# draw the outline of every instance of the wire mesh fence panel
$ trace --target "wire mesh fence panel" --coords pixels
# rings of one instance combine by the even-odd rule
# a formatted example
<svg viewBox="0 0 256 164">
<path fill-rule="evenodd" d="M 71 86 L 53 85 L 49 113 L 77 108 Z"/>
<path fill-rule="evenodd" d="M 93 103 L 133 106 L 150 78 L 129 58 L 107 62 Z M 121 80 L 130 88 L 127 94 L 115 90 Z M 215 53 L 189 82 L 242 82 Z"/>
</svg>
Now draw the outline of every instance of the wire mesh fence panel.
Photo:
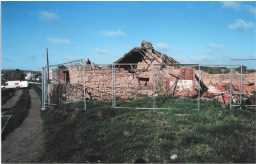
<svg viewBox="0 0 256 164">
<path fill-rule="evenodd" d="M 164 109 L 169 108 L 186 108 L 199 109 L 199 94 L 200 88 L 199 81 L 200 81 L 198 73 L 198 65 L 163 65 L 159 64 L 143 65 L 132 64 L 126 63 L 120 64 L 115 64 L 112 78 L 114 79 L 113 84 L 114 104 L 118 107 L 130 107 L 152 109 L 160 108 Z"/>
<path fill-rule="evenodd" d="M 113 86 L 114 98 L 116 105 L 115 107 L 127 107 L 148 108 L 152 108 L 153 106 L 152 98 L 153 94 L 153 84 L 151 76 L 151 71 L 149 67 L 148 70 L 144 67 L 136 64 L 123 63 L 121 64 L 114 64 L 113 79 Z"/>
<path fill-rule="evenodd" d="M 232 61 L 234 62 L 232 63 L 238 64 L 241 66 L 235 70 L 241 69 L 240 70 L 240 88 L 239 93 L 234 92 L 232 95 L 234 97 L 240 97 L 240 103 L 233 103 L 232 106 L 234 108 L 252 109 L 256 109 L 256 59 L 237 59 Z"/>
<path fill-rule="evenodd" d="M 255 69 L 249 69 L 242 65 L 209 65 L 187 64 L 177 64 L 173 65 L 161 64 L 153 64 L 149 65 L 126 63 L 117 63 L 109 65 L 97 65 L 85 60 L 78 60 L 78 61 L 56 65 L 50 65 L 48 74 L 48 69 L 44 67 L 42 70 L 42 109 L 47 107 L 70 103 L 82 109 L 92 108 L 96 106 L 129 107 L 137 108 L 154 109 L 158 108 L 167 109 L 199 109 L 206 107 L 209 101 L 215 101 L 222 106 L 238 107 L 245 106 L 255 106 L 255 93 L 256 89 L 255 85 L 256 77 Z"/>
<path fill-rule="evenodd" d="M 242 95 L 245 95 L 243 100 L 242 105 L 244 105 L 251 109 L 256 109 L 256 61 L 254 67 L 252 67 L 248 69 L 243 70 L 242 79 Z"/>
<path fill-rule="evenodd" d="M 199 110 L 199 90 L 200 92 L 199 83 L 198 65 L 188 65 L 176 64 L 174 65 L 154 65 L 153 82 L 154 80 L 154 95 L 153 100 L 154 104 L 154 108 L 159 108 L 180 109 L 195 109 Z"/>
<path fill-rule="evenodd" d="M 202 92 L 201 99 L 201 108 L 206 108 L 209 101 L 214 101 L 223 107 L 231 107 L 233 102 L 234 103 L 240 103 L 240 97 L 238 96 L 240 91 L 240 85 L 241 81 L 240 76 L 240 72 L 239 65 L 202 65 L 200 66 L 201 72 L 201 77 L 202 81 L 206 87 L 206 91 Z M 235 93 L 233 97 L 233 95 L 236 91 L 236 95 L 235 97 Z"/>
<path fill-rule="evenodd" d="M 83 82 L 82 84 L 84 88 L 82 91 L 83 91 L 84 98 L 86 99 L 87 103 L 87 107 L 88 109 L 96 106 L 102 106 L 102 105 L 111 107 L 112 93 L 112 79 L 111 75 L 112 71 L 112 66 L 110 65 L 83 65 L 81 78 Z"/>
<path fill-rule="evenodd" d="M 50 66 L 48 85 L 48 98 L 49 96 L 48 104 L 58 106 L 62 104 L 69 104 L 76 108 L 86 110 L 93 107 L 101 105 L 110 106 L 112 97 L 112 86 L 111 80 L 112 82 L 111 74 L 112 70 L 111 65 L 96 65 L 87 60 L 87 61 L 83 60 L 79 60 L 71 63 L 67 63 L 56 65 Z"/>
<path fill-rule="evenodd" d="M 78 102 L 82 100 L 83 96 L 83 85 L 82 80 L 77 80 L 83 78 L 80 74 L 82 66 L 82 61 L 78 61 L 76 62 L 68 63 L 50 66 L 49 71 L 48 91 L 49 99 L 49 104 L 55 105 L 59 105 L 71 102 L 75 102 L 76 101 Z M 73 68 L 79 72 L 74 75 L 70 71 L 70 70 L 74 70 Z"/>
<path fill-rule="evenodd" d="M 243 95 L 244 97 L 243 88 L 243 81 L 245 80 L 244 78 L 243 71 L 243 67 L 239 66 L 236 66 L 238 67 L 232 69 L 231 75 L 232 85 L 230 87 L 230 92 L 231 100 L 230 98 L 231 103 L 231 107 L 232 109 L 234 105 L 235 106 L 241 107 L 243 103 Z"/>
</svg>

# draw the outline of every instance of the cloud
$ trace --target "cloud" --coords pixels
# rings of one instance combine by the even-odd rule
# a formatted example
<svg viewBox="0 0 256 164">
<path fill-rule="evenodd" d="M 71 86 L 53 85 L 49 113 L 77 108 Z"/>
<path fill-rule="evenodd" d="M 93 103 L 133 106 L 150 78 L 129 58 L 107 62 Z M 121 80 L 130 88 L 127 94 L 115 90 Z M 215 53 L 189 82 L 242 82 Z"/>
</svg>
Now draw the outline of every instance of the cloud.
<svg viewBox="0 0 256 164">
<path fill-rule="evenodd" d="M 254 23 L 252 22 L 241 19 L 236 19 L 235 21 L 228 26 L 228 28 L 235 30 L 241 30 L 243 31 L 254 27 Z"/>
<path fill-rule="evenodd" d="M 229 8 L 242 11 L 245 12 L 247 12 L 251 14 L 256 16 L 256 7 L 252 5 L 242 2 L 237 2 L 227 1 L 223 1 L 225 2 L 221 2 L 223 7 L 225 8 Z"/>
<path fill-rule="evenodd" d="M 125 32 L 119 29 L 120 30 L 107 31 L 109 30 L 104 30 L 100 32 L 103 36 L 110 37 L 122 37 L 127 35 Z"/>
<path fill-rule="evenodd" d="M 223 7 L 227 8 L 238 9 L 240 8 L 240 3 L 239 2 L 225 1 L 223 2 L 222 3 Z"/>
<path fill-rule="evenodd" d="M 105 55 L 109 54 L 109 50 L 100 48 L 95 48 L 96 53 L 101 55 Z"/>
<path fill-rule="evenodd" d="M 48 11 L 41 11 L 40 13 L 39 11 L 39 16 L 42 20 L 47 21 L 51 22 L 49 21 L 55 21 L 59 19 L 59 17 L 56 13 Z"/>
<path fill-rule="evenodd" d="M 66 38 L 62 38 L 50 37 L 52 38 L 48 38 L 48 40 L 50 43 L 57 44 L 69 44 L 72 42 L 68 39 Z"/>
</svg>

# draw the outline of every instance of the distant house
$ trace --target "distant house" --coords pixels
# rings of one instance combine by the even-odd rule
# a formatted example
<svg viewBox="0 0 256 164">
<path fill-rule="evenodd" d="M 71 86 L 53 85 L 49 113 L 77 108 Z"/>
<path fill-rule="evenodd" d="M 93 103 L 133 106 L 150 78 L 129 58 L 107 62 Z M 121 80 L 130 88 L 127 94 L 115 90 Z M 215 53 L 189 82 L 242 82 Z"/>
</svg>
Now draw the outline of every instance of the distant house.
<svg viewBox="0 0 256 164">
<path fill-rule="evenodd" d="M 24 71 L 17 69 L 5 69 L 7 70 L 2 70 L 3 75 L 1 76 L 7 81 L 15 81 L 17 80 L 22 81 L 20 80 L 25 80 L 25 77 L 26 75 Z"/>
</svg>

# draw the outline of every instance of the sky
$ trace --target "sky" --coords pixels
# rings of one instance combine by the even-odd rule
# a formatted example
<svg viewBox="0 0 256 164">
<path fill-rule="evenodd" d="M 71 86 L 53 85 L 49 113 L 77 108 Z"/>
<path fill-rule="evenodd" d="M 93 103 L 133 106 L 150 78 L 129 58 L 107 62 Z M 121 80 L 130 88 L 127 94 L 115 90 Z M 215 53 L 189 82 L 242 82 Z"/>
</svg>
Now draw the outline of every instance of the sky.
<svg viewBox="0 0 256 164">
<path fill-rule="evenodd" d="M 50 64 L 56 64 L 84 58 L 88 58 L 93 62 L 99 64 L 110 64 L 119 58 L 133 48 L 140 46 L 141 41 L 144 40 L 152 42 L 154 48 L 164 53 L 182 63 L 205 64 L 235 64 L 230 58 L 256 58 L 256 2 L 1 2 L 2 34 L 2 69 L 27 69 L 40 70 L 45 63 L 45 52 L 47 47 L 49 51 L 49 58 Z M 251 61 L 248 65 L 256 67 L 256 62 Z"/>
</svg>

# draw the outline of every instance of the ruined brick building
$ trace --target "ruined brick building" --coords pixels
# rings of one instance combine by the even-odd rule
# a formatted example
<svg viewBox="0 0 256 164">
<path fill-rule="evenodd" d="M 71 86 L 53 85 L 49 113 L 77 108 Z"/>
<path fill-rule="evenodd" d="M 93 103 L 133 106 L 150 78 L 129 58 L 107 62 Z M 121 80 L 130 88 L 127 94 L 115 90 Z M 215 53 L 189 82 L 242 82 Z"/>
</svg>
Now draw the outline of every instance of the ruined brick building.
<svg viewBox="0 0 256 164">
<path fill-rule="evenodd" d="M 138 97 L 158 95 L 175 96 L 182 96 L 197 97 L 198 95 L 208 97 L 217 97 L 217 99 L 225 103 L 229 100 L 228 95 L 230 88 L 227 87 L 230 82 L 229 78 L 223 78 L 223 75 L 217 74 L 210 74 L 204 71 L 199 72 L 197 65 L 183 65 L 174 59 L 155 50 L 151 43 L 143 41 L 140 47 L 136 47 L 125 54 L 111 65 L 97 65 L 88 60 L 83 64 L 77 64 L 66 66 L 62 65 L 50 72 L 51 81 L 50 94 L 53 97 L 57 97 L 53 94 L 60 94 L 58 96 L 65 97 L 65 101 L 73 100 L 80 100 L 85 95 L 88 99 L 111 100 L 113 94 L 116 98 L 125 100 Z M 243 88 L 247 94 L 251 94 L 256 88 L 255 80 L 256 78 L 256 73 L 252 73 L 244 75 L 244 81 Z M 238 92 L 240 89 L 239 75 L 234 78 L 231 86 L 233 90 Z M 61 92 L 58 91 L 61 87 Z"/>
</svg>

